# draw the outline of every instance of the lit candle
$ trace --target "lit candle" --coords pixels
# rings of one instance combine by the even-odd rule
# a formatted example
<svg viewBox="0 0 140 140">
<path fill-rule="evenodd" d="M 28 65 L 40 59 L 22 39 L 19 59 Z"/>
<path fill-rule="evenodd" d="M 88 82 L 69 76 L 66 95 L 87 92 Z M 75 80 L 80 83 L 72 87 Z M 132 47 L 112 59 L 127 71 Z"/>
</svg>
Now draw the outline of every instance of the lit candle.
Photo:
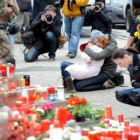
<svg viewBox="0 0 140 140">
<path fill-rule="evenodd" d="M 41 122 L 41 131 L 44 132 L 48 131 L 51 123 L 50 121 L 44 121 L 46 120 L 42 121 Z"/>
<path fill-rule="evenodd" d="M 124 121 L 123 116 L 123 114 L 119 114 L 118 117 L 118 122 L 121 123 Z"/>
<path fill-rule="evenodd" d="M 11 64 L 9 68 L 9 73 L 10 75 L 14 75 L 15 73 L 15 68 L 13 64 Z"/>
<path fill-rule="evenodd" d="M 112 107 L 109 105 L 110 106 L 106 106 L 105 110 L 106 108 L 106 117 L 110 119 L 112 118 Z"/>
<path fill-rule="evenodd" d="M 140 130 L 139 126 L 135 125 L 131 126 L 130 127 L 130 131 L 133 132 L 139 132 Z"/>
</svg>

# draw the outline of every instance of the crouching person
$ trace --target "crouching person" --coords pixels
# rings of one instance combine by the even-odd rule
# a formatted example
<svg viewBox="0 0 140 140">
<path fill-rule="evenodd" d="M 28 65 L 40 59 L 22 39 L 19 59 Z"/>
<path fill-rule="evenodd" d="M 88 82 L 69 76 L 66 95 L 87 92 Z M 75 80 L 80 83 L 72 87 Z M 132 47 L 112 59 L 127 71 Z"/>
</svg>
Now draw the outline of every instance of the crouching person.
<svg viewBox="0 0 140 140">
<path fill-rule="evenodd" d="M 57 49 L 59 46 L 59 38 L 61 35 L 61 30 L 62 22 L 61 17 L 56 14 L 56 9 L 54 6 L 50 5 L 49 5 L 45 7 L 45 12 L 41 12 L 31 24 L 31 25 L 28 30 L 29 31 L 33 31 L 34 35 L 36 39 L 35 43 L 33 45 L 25 55 L 24 59 L 25 59 L 26 62 L 32 62 L 38 59 L 38 56 L 44 53 L 46 53 L 48 52 L 49 57 L 49 61 L 54 61 L 55 59 L 55 53 Z"/>
<path fill-rule="evenodd" d="M 0 30 L 0 61 L 6 63 L 11 63 L 15 65 L 15 60 L 11 55 L 11 47 L 9 43 L 8 38 L 4 31 Z"/>
<path fill-rule="evenodd" d="M 121 67 L 127 68 L 130 74 L 131 81 L 132 87 L 132 88 L 125 89 L 116 91 L 116 99 L 121 102 L 127 104 L 134 106 L 140 106 L 140 54 L 133 48 L 128 48 L 127 50 L 123 49 L 119 49 L 114 52 L 112 56 L 113 61 L 118 65 Z"/>
</svg>

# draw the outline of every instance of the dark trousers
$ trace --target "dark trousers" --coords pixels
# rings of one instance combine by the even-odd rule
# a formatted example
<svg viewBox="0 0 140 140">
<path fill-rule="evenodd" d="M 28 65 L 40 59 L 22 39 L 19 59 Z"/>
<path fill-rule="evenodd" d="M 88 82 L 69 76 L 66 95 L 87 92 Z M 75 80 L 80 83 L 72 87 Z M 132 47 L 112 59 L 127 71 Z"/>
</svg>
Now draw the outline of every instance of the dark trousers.
<svg viewBox="0 0 140 140">
<path fill-rule="evenodd" d="M 64 60 L 61 64 L 61 73 L 64 79 L 70 77 L 70 75 L 66 70 L 65 72 L 65 68 L 73 64 L 73 63 L 65 61 Z"/>
<path fill-rule="evenodd" d="M 36 60 L 36 58 L 37 60 L 39 55 L 47 52 L 47 50 L 49 50 L 49 54 L 48 54 L 50 58 L 55 57 L 55 53 L 57 49 L 58 43 L 56 36 L 53 32 L 49 31 L 47 32 L 46 33 L 44 39 L 45 40 L 44 47 L 45 48 L 39 49 L 35 49 L 37 48 L 33 47 L 26 53 L 24 58 L 26 62 L 32 62 Z"/>
<path fill-rule="evenodd" d="M 112 78 L 108 75 L 104 73 L 101 73 L 96 76 L 91 78 L 90 78 L 82 80 L 74 80 L 74 84 L 77 91 L 84 91 L 82 92 L 87 91 L 102 90 L 106 88 L 103 86 L 103 83 L 107 80 Z"/>
<path fill-rule="evenodd" d="M 140 88 L 135 88 L 137 89 L 132 88 L 130 89 L 125 89 L 116 91 L 116 99 L 121 102 L 127 104 L 134 106 L 140 106 Z"/>
</svg>

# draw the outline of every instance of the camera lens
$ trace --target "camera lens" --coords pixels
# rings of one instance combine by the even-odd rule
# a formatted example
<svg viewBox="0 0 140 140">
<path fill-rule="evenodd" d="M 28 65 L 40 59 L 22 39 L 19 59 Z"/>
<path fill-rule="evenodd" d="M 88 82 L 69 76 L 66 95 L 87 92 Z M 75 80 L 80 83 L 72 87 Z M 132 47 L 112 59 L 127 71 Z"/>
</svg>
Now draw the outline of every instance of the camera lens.
<svg viewBox="0 0 140 140">
<path fill-rule="evenodd" d="M 51 14 L 47 14 L 46 17 L 48 22 L 52 22 L 53 18 Z"/>
<path fill-rule="evenodd" d="M 96 5 L 95 7 L 95 11 L 99 11 L 100 8 L 99 5 Z"/>
</svg>

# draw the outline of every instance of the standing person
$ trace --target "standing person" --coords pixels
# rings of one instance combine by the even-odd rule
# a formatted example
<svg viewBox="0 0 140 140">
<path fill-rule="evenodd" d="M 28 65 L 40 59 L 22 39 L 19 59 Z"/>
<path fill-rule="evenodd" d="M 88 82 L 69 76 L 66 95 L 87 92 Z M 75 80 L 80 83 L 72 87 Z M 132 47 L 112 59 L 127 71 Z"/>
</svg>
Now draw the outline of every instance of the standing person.
<svg viewBox="0 0 140 140">
<path fill-rule="evenodd" d="M 114 52 L 112 56 L 113 61 L 118 65 L 121 67 L 127 68 L 130 74 L 130 76 L 132 88 L 125 89 L 116 91 L 116 99 L 121 102 L 127 104 L 134 106 L 140 106 L 140 58 L 140 54 L 138 54 L 138 51 L 133 48 L 129 49 L 126 50 L 124 49 L 119 49 Z"/>
<path fill-rule="evenodd" d="M 20 10 L 20 14 L 18 14 L 16 21 L 16 22 L 19 26 L 20 27 L 20 31 L 17 35 L 16 33 L 16 37 L 15 42 L 17 43 L 21 43 L 22 42 L 21 37 L 21 33 L 22 29 L 27 29 L 25 28 L 29 27 L 30 23 L 30 20 L 29 13 L 32 12 L 31 0 L 26 1 L 28 0 L 17 0 L 17 4 L 18 4 Z"/>
<path fill-rule="evenodd" d="M 85 21 L 87 21 L 91 23 L 92 27 L 91 31 L 92 30 L 96 30 L 94 29 L 98 30 L 107 35 L 110 37 L 111 33 L 112 26 L 112 22 L 108 15 L 107 16 L 108 12 L 108 11 L 106 7 L 105 6 L 105 0 L 95 0 L 95 3 L 91 5 L 90 9 L 87 12 L 85 17 Z"/>
<path fill-rule="evenodd" d="M 82 28 L 83 26 L 84 21 L 85 9 L 87 7 L 85 7 L 88 3 L 89 0 L 62 0 L 60 1 L 62 5 L 62 12 L 64 15 L 65 28 L 68 39 L 68 54 L 65 56 L 72 58 L 73 58 L 77 55 L 77 51 L 80 37 Z"/>
<path fill-rule="evenodd" d="M 38 56 L 44 53 L 49 52 L 49 61 L 54 61 L 55 59 L 55 53 L 57 49 L 59 46 L 59 38 L 61 35 L 61 31 L 62 21 L 60 17 L 56 15 L 56 8 L 52 5 L 47 5 L 44 11 L 44 12 L 39 13 L 35 20 L 31 23 L 31 25 L 28 30 L 34 32 L 34 36 L 36 37 L 36 41 L 27 53 L 26 53 L 24 58 L 26 62 L 32 62 L 38 59 Z"/>
<path fill-rule="evenodd" d="M 6 29 L 10 27 L 16 20 L 16 16 L 19 14 L 19 10 L 16 0 L 1 0 L 0 3 L 0 28 L 1 30 L 5 30 L 6 32 Z M 14 55 L 14 47 L 15 39 L 15 35 L 13 34 L 8 33 L 8 39 L 10 44 L 12 48 L 11 49 L 13 57 Z M 16 26 L 11 27 L 14 29 Z M 15 30 L 14 32 L 16 32 Z"/>
<path fill-rule="evenodd" d="M 103 67 L 102 65 L 101 70 L 96 76 L 88 77 L 87 79 L 75 80 L 74 81 L 74 86 L 69 86 L 69 91 L 72 90 L 72 91 L 76 88 L 77 91 L 88 91 L 99 90 L 104 89 L 111 88 L 115 87 L 114 83 L 111 80 L 115 74 L 117 66 L 116 65 L 112 60 L 111 58 L 112 54 L 117 48 L 117 43 L 114 39 L 110 39 L 110 41 L 107 36 L 106 36 L 101 32 L 97 30 L 93 30 L 91 34 L 90 41 L 86 46 L 86 48 L 84 48 L 84 52 L 92 59 L 93 59 L 98 62 L 99 61 L 105 59 L 104 62 Z M 63 78 L 64 84 L 64 86 L 66 82 L 67 84 L 66 80 L 67 78 L 67 81 L 73 81 L 68 77 L 70 77 L 69 73 L 66 70 L 68 66 L 73 64 L 74 63 L 66 62 L 65 61 L 61 63 L 61 70 Z M 96 52 L 96 51 L 91 49 L 90 47 L 92 43 L 104 49 L 100 52 Z M 73 85 L 73 82 L 69 82 L 69 85 Z M 94 73 L 94 70 L 91 70 L 90 73 Z M 68 87 L 67 85 L 66 88 Z"/>
</svg>

